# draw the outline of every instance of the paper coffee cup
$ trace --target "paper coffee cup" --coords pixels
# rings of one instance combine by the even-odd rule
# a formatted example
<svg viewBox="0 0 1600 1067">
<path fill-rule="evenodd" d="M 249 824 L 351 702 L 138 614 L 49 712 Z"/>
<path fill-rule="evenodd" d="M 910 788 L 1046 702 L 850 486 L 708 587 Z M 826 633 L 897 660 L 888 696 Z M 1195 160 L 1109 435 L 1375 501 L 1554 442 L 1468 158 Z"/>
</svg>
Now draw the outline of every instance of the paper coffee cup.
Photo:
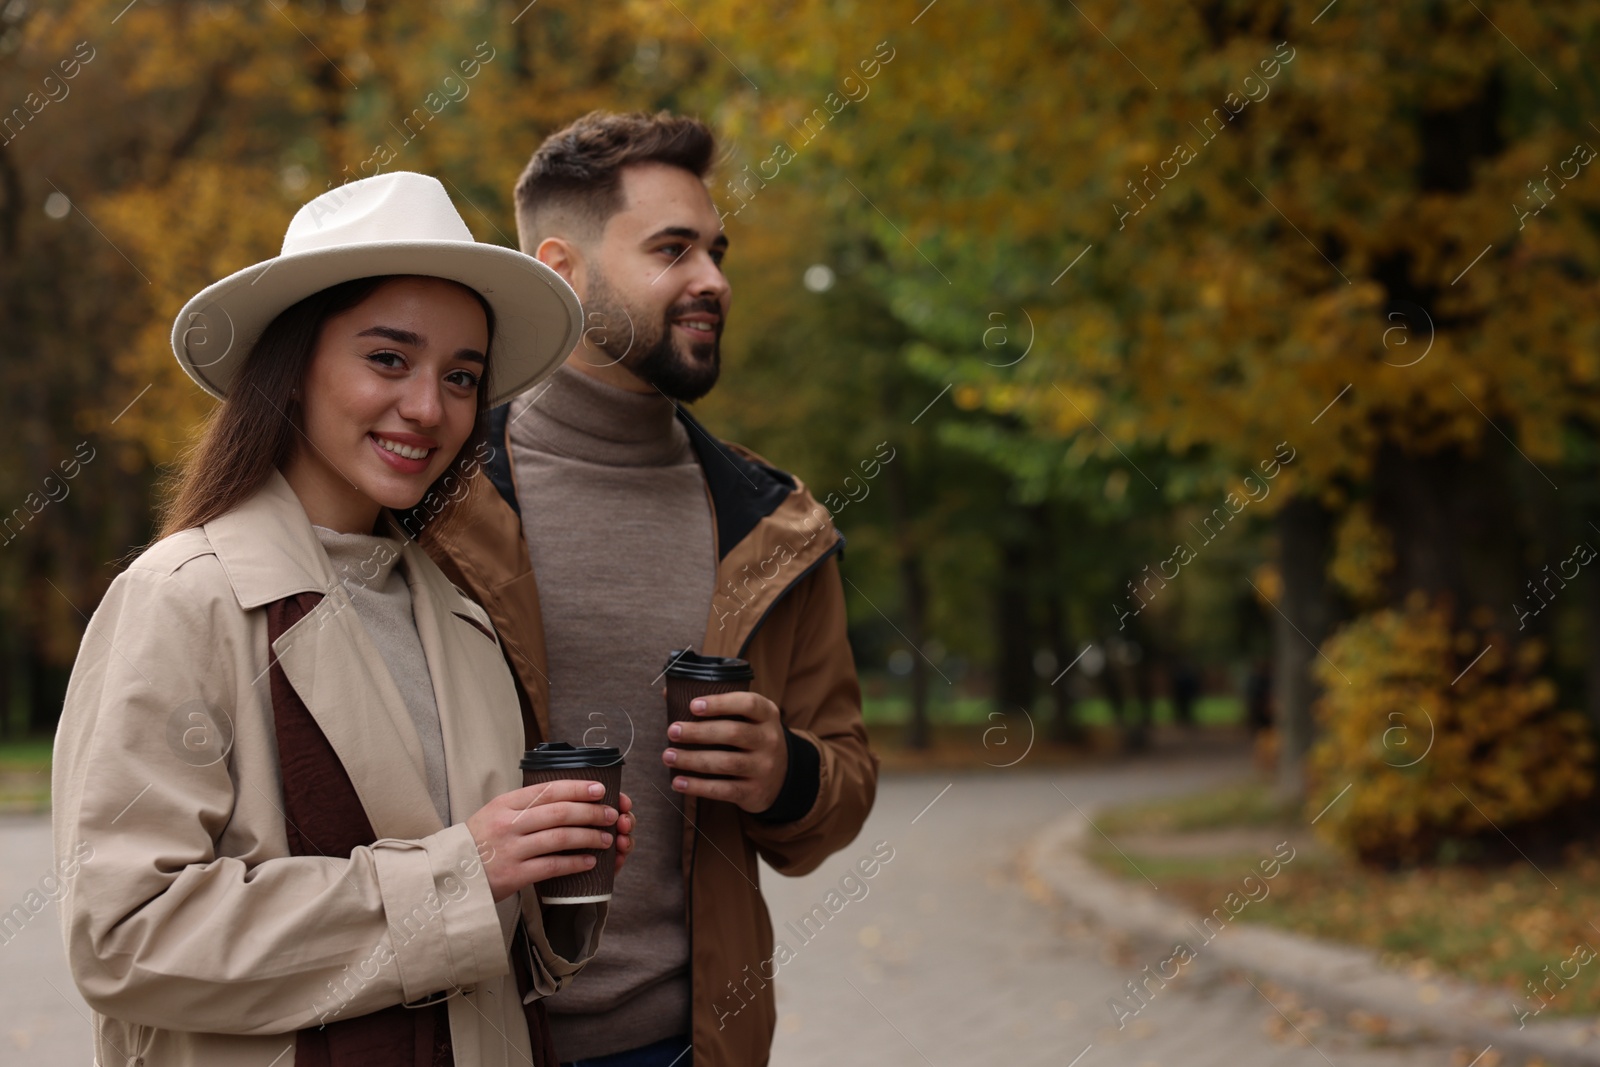
<svg viewBox="0 0 1600 1067">
<path fill-rule="evenodd" d="M 665 671 L 668 724 L 683 721 L 713 721 L 726 716 L 695 715 L 689 708 L 694 699 L 723 693 L 749 690 L 753 679 L 753 671 L 749 663 L 743 659 L 700 655 L 690 650 L 675 650 L 670 653 Z M 736 751 L 727 746 L 693 744 L 668 741 L 671 746 L 684 751 Z M 702 777 L 721 778 L 717 775 L 698 775 Z"/>
<path fill-rule="evenodd" d="M 587 780 L 601 783 L 607 790 L 601 802 L 619 810 L 623 761 L 620 750 L 614 747 L 577 747 L 565 742 L 543 743 L 526 752 L 521 762 L 525 786 L 564 780 Z M 577 904 L 609 900 L 612 895 L 615 870 L 616 832 L 614 827 L 603 828 L 614 835 L 612 845 L 604 849 L 582 849 L 567 851 L 563 855 L 594 855 L 597 863 L 590 869 L 536 883 L 539 900 L 546 904 Z"/>
</svg>

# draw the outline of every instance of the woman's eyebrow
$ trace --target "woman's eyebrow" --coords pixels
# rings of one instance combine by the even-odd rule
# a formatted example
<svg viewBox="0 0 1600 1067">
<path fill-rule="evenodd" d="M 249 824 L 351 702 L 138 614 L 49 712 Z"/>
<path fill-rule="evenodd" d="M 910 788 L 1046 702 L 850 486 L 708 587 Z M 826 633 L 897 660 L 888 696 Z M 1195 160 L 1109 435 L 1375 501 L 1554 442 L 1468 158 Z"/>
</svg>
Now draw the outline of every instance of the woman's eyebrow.
<svg viewBox="0 0 1600 1067">
<path fill-rule="evenodd" d="M 405 344 L 415 347 L 424 347 L 427 339 L 414 332 L 381 325 L 368 328 L 358 333 L 357 337 L 376 336 L 384 337 L 399 343 Z"/>
<path fill-rule="evenodd" d="M 412 331 L 381 325 L 376 325 L 359 332 L 357 337 L 378 336 L 417 348 L 426 348 L 427 338 Z M 487 361 L 484 352 L 471 348 L 463 348 L 454 353 L 454 358 L 485 365 Z"/>
</svg>

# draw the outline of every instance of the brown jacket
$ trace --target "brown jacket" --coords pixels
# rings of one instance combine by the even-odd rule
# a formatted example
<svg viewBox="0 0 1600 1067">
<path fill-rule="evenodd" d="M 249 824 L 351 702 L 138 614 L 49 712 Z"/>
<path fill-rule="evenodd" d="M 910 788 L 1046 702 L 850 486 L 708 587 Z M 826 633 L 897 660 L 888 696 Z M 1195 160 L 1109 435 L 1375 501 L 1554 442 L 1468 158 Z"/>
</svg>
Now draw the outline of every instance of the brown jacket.
<svg viewBox="0 0 1600 1067">
<path fill-rule="evenodd" d="M 837 562 L 844 541 L 802 484 L 744 449 L 719 442 L 680 410 L 703 470 L 714 517 L 718 570 L 702 653 L 748 658 L 755 672 L 752 689 L 777 703 L 791 738 L 791 771 L 775 809 L 785 821 L 762 820 L 731 804 L 686 798 L 683 856 L 691 947 L 692 1020 L 695 1067 L 756 1067 L 767 1062 L 776 1016 L 772 983 L 774 946 L 771 922 L 758 887 L 758 855 L 784 875 L 807 874 L 857 835 L 874 801 L 878 761 L 867 744 Z M 504 408 L 491 418 L 491 459 L 464 489 L 463 514 L 445 530 L 422 526 L 422 544 L 452 579 L 477 598 L 493 620 L 519 684 L 529 739 L 548 738 L 548 682 L 538 593 L 511 475 Z"/>
<path fill-rule="evenodd" d="M 276 472 L 258 494 L 227 516 L 158 541 L 115 580 L 88 626 L 72 676 L 53 753 L 53 824 L 58 868 L 72 873 L 59 909 L 73 978 L 94 1013 L 96 1062 L 107 1067 L 293 1067 L 296 1031 L 446 992 L 456 1067 L 519 1067 L 530 1062 L 528 1029 L 508 958 L 520 910 L 536 949 L 531 961 L 535 989 L 552 994 L 592 955 L 605 906 L 583 917 L 583 948 L 553 949 L 533 892 L 494 903 L 473 841 L 464 824 L 443 827 L 427 789 L 421 747 L 405 704 L 287 482 Z M 522 733 L 516 689 L 481 609 L 460 593 L 418 547 L 405 542 L 402 552 L 420 638 L 434 685 L 445 748 L 452 815 L 462 820 L 495 796 L 519 786 Z M 284 675 L 347 771 L 377 840 L 346 855 L 294 855 L 288 841 L 269 681 L 268 607 L 296 594 L 324 594 L 318 606 L 271 643 Z"/>
</svg>

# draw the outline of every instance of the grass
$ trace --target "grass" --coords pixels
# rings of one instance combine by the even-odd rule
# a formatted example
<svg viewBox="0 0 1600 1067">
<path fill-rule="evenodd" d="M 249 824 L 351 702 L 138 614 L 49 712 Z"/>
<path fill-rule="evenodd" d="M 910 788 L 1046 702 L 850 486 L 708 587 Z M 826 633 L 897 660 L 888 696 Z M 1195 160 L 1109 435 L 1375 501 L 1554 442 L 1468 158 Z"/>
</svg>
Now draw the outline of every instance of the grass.
<svg viewBox="0 0 1600 1067">
<path fill-rule="evenodd" d="M 988 723 L 995 708 L 993 700 L 986 697 L 959 697 L 930 702 L 930 718 L 937 723 L 967 724 Z M 1235 696 L 1202 697 L 1196 704 L 1195 719 L 1201 726 L 1234 725 L 1243 722 L 1243 705 Z M 905 723 L 910 715 L 909 701 L 901 697 L 866 697 L 863 702 L 863 716 L 868 725 L 896 725 Z M 1108 701 L 1098 698 L 1076 702 L 1074 711 L 1079 723 L 1085 726 L 1111 726 L 1117 724 Z M 1041 725 L 1052 720 L 1055 713 L 1054 707 L 1046 700 L 1039 700 L 1032 713 L 1034 720 Z M 1156 723 L 1170 723 L 1174 721 L 1170 700 L 1160 699 L 1155 702 L 1154 715 Z"/>
<path fill-rule="evenodd" d="M 34 738 L 22 740 L 0 742 L 0 772 L 37 772 L 48 773 L 50 768 L 53 742 L 51 738 Z"/>
<path fill-rule="evenodd" d="M 15 813 L 46 812 L 49 808 L 52 741 L 47 738 L 0 742 L 0 812 Z"/>
<path fill-rule="evenodd" d="M 1107 812 L 1096 821 L 1107 834 L 1141 834 L 1180 833 L 1243 827 L 1298 826 L 1297 805 L 1283 802 L 1266 783 L 1249 782 L 1220 788 L 1196 795 L 1126 806 Z"/>
<path fill-rule="evenodd" d="M 1540 1013 L 1551 1017 L 1600 1014 L 1600 956 L 1580 965 L 1575 949 L 1584 945 L 1586 955 L 1600 949 L 1600 843 L 1571 847 L 1563 863 L 1538 870 L 1526 864 L 1493 868 L 1454 866 L 1388 871 L 1365 868 L 1330 852 L 1303 850 L 1268 883 L 1269 896 L 1244 908 L 1237 920 L 1264 923 L 1308 935 L 1376 950 L 1389 964 L 1406 968 L 1416 977 L 1445 973 L 1499 988 L 1521 1009 L 1540 1008 L 1527 984 L 1532 981 L 1548 1004 Z M 1275 809 L 1265 785 L 1235 786 L 1174 800 L 1109 811 L 1096 821 L 1111 835 L 1290 826 L 1281 808 Z M 1209 856 L 1193 859 L 1141 854 L 1136 847 L 1126 858 L 1107 846 L 1090 852 L 1091 858 L 1116 875 L 1135 880 L 1147 875 L 1165 895 L 1202 914 L 1217 908 L 1272 852 L 1266 843 L 1258 853 Z M 1555 976 L 1564 969 L 1572 978 L 1564 982 Z"/>
<path fill-rule="evenodd" d="M 50 737 L 31 737 L 25 741 L 0 741 L 0 811 L 7 813 L 34 813 L 38 811 L 50 811 Z"/>
<path fill-rule="evenodd" d="M 880 759 L 883 774 L 923 773 L 935 771 L 958 771 L 979 773 L 1059 769 L 1091 765 L 1119 751 L 1121 738 L 1112 730 L 1090 729 L 1077 745 L 1052 743 L 1041 725 L 1031 735 L 1027 724 L 1019 719 L 1010 724 L 984 722 L 959 724 L 936 721 L 931 726 L 928 747 L 919 751 L 906 748 L 906 730 L 902 724 L 867 724 L 869 743 Z"/>
</svg>

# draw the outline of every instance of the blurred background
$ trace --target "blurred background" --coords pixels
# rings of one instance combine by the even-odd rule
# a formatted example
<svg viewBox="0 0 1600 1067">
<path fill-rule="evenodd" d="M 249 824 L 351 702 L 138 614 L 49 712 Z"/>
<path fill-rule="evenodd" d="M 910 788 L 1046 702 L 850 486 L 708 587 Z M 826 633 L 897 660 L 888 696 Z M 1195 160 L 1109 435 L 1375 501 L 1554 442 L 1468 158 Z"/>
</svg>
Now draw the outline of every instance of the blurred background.
<svg viewBox="0 0 1600 1067">
<path fill-rule="evenodd" d="M 171 316 L 207 282 L 275 254 L 293 210 L 331 185 L 403 168 L 441 177 L 479 239 L 515 246 L 511 186 L 542 137 L 590 109 L 671 109 L 708 119 L 722 136 L 712 191 L 731 241 L 724 377 L 697 417 L 804 479 L 850 540 L 843 568 L 869 723 L 891 770 L 1161 765 L 1162 747 L 1230 753 L 1226 782 L 1197 799 L 1124 813 L 1129 834 L 1315 826 L 1314 858 L 1259 917 L 1495 985 L 1520 998 L 1579 941 L 1600 942 L 1593 789 L 1600 702 L 1600 455 L 1600 4 L 1487 0 L 863 2 L 800 0 L 772 8 L 713 1 L 0 0 L 0 418 L 16 435 L 0 479 L 0 795 L 14 811 L 45 807 L 50 738 L 85 621 L 121 564 L 152 536 L 152 500 L 211 405 L 171 358 Z M 1600 1002 L 1592 967 L 1548 998 L 1552 1015 L 1593 1015 Z M 1197 904 L 1217 893 L 1220 852 L 1167 870 Z"/>
</svg>

